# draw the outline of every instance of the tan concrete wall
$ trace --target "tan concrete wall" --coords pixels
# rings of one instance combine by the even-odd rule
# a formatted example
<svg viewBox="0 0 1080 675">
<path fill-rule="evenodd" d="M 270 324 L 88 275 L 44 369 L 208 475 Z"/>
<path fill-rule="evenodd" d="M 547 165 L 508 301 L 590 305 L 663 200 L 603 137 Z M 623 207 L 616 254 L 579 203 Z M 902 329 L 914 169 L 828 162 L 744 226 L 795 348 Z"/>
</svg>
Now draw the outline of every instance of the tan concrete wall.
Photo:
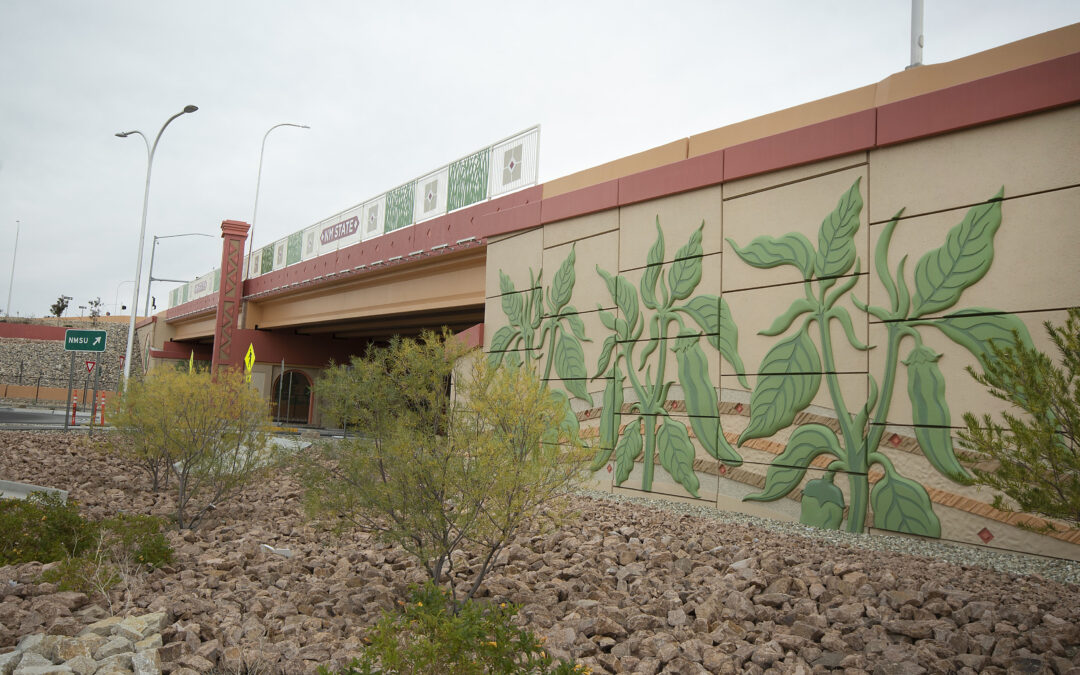
<svg viewBox="0 0 1080 675">
<path fill-rule="evenodd" d="M 485 348 L 493 360 L 531 360 L 552 385 L 565 391 L 599 457 L 593 482 L 615 491 L 652 492 L 790 520 L 830 524 L 828 500 L 843 498 L 845 528 L 918 532 L 981 545 L 980 530 L 992 534 L 988 545 L 1080 559 L 1080 530 L 1041 536 L 1017 526 L 1039 521 L 990 508 L 991 491 L 962 485 L 946 475 L 963 411 L 999 413 L 1003 407 L 964 372 L 980 362 L 939 326 L 956 320 L 942 318 L 963 309 L 992 327 L 1025 327 L 1037 347 L 1049 350 L 1042 321 L 1063 322 L 1068 308 L 1080 306 L 1080 230 L 1075 226 L 1080 197 L 1080 105 L 734 181 L 552 223 L 488 243 Z M 839 463 L 820 456 L 807 466 L 785 452 L 815 429 L 837 437 Z M 860 310 L 866 303 L 892 310 L 887 269 L 894 284 L 901 261 L 909 298 L 892 321 Z M 745 496 L 782 485 L 783 465 L 806 466 L 806 471 L 771 501 L 744 501 Z M 778 243 L 792 260 L 814 260 L 815 275 L 804 281 L 809 264 L 768 266 L 767 256 Z M 959 271 L 934 287 L 928 272 L 943 254 Z M 939 416 L 947 407 L 949 419 L 914 412 L 908 382 Z M 841 429 L 869 403 L 876 390 L 866 429 Z M 640 429 L 656 429 L 652 468 L 632 440 L 653 447 Z M 876 442 L 874 462 L 855 457 L 863 438 Z M 806 320 L 839 293 L 828 322 Z M 809 308 L 788 325 L 778 319 L 792 306 Z M 891 218 L 903 209 L 887 247 L 881 244 Z M 615 379 L 610 353 L 618 358 L 620 379 Z M 822 485 L 830 470 L 837 492 Z"/>
</svg>

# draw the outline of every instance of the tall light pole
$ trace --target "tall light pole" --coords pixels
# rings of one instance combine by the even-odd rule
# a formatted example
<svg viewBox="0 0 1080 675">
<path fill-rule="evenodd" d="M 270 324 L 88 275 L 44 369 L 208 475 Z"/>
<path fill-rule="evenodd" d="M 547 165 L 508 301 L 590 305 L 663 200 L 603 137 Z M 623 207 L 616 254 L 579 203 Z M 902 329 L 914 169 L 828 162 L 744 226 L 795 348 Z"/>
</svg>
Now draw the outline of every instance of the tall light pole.
<svg viewBox="0 0 1080 675">
<path fill-rule="evenodd" d="M 152 241 L 152 252 L 149 270 L 149 276 L 145 307 L 144 316 L 149 316 L 151 296 L 150 292 L 151 286 L 154 281 L 169 281 L 183 283 L 185 282 L 181 280 L 177 280 L 158 278 L 153 277 L 153 267 L 157 242 L 162 239 L 179 237 L 196 236 L 214 238 L 214 235 L 202 233 L 185 233 L 181 234 L 158 236 L 153 236 Z"/>
<path fill-rule="evenodd" d="M 125 138 L 133 134 L 137 134 L 142 137 L 147 146 L 148 158 L 138 249 L 136 258 L 135 279 L 125 356 L 124 379 L 126 383 L 130 375 L 137 309 L 139 294 L 139 281 L 141 277 L 141 268 L 145 237 L 148 201 L 153 158 L 159 141 L 166 127 L 174 120 L 182 115 L 198 111 L 198 106 L 188 105 L 182 111 L 171 116 L 163 125 L 159 131 L 152 145 L 141 131 L 136 130 L 117 133 L 116 137 Z"/>
<path fill-rule="evenodd" d="M 7 318 L 11 316 L 11 301 L 15 268 L 19 231 L 20 223 L 17 219 L 16 224 L 16 233 L 12 256 L 12 265 L 9 283 L 9 290 L 5 309 Z"/>
<path fill-rule="evenodd" d="M 241 279 L 246 279 L 251 276 L 250 269 L 253 252 L 254 232 L 257 213 L 259 192 L 261 181 L 261 173 L 266 141 L 272 131 L 280 127 L 292 127 L 304 129 L 309 129 L 309 125 L 304 125 L 292 123 L 279 123 L 269 128 L 264 135 L 261 146 L 257 176 L 255 199 L 249 233 L 249 249 Z M 240 317 L 240 327 L 243 328 L 246 322 L 247 302 L 242 302 Z"/>
<path fill-rule="evenodd" d="M 269 128 L 264 135 L 261 146 L 257 177 L 255 199 L 249 233 L 249 240 L 248 263 L 245 267 L 244 279 L 250 277 L 250 262 L 253 251 L 254 231 L 257 212 L 259 192 L 261 181 L 261 171 L 262 167 L 266 141 L 270 133 L 275 129 L 281 127 L 293 127 L 305 129 L 309 129 L 309 125 L 305 125 L 290 123 L 279 123 Z"/>
</svg>

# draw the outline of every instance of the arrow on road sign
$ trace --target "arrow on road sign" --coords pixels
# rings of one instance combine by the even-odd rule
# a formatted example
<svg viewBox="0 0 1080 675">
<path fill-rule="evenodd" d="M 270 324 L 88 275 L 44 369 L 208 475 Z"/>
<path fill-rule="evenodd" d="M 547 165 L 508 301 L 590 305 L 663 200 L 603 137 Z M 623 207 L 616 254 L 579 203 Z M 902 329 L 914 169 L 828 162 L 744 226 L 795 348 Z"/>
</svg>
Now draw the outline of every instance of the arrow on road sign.
<svg viewBox="0 0 1080 675">
<path fill-rule="evenodd" d="M 89 375 L 93 370 L 96 364 L 96 361 L 86 361 L 86 367 Z"/>
</svg>

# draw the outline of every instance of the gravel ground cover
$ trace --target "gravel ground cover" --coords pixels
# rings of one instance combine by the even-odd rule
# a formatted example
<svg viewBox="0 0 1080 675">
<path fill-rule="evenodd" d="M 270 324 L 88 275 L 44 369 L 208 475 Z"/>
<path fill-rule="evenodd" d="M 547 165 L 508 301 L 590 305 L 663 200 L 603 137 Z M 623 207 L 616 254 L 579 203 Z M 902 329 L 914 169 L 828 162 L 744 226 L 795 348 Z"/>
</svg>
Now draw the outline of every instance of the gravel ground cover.
<svg viewBox="0 0 1080 675">
<path fill-rule="evenodd" d="M 665 673 L 982 672 L 1080 673 L 1080 592 L 1076 564 L 917 540 L 827 532 L 684 504 L 584 493 L 567 500 L 571 517 L 555 530 L 538 523 L 506 549 L 481 591 L 484 598 L 520 604 L 520 618 L 545 638 L 553 654 L 577 658 L 597 672 Z M 423 571 L 404 552 L 357 533 L 336 537 L 311 525 L 303 516 L 299 486 L 286 475 L 274 475 L 217 509 L 201 530 L 168 534 L 177 553 L 173 566 L 132 577 L 107 599 L 63 592 L 39 579 L 43 566 L 37 563 L 0 567 L 0 653 L 30 634 L 72 635 L 111 614 L 130 615 L 165 612 L 161 652 L 162 672 L 313 672 L 320 663 L 342 664 L 360 648 L 364 628 L 406 595 L 408 584 L 423 581 Z M 171 492 L 153 493 L 138 467 L 102 453 L 83 436 L 36 432 L 0 432 L 0 477 L 67 489 L 91 518 L 122 510 L 167 515 L 175 504 Z M 478 562 L 463 554 L 454 566 L 466 572 Z M 264 545 L 290 551 L 290 558 L 267 551 Z"/>
</svg>

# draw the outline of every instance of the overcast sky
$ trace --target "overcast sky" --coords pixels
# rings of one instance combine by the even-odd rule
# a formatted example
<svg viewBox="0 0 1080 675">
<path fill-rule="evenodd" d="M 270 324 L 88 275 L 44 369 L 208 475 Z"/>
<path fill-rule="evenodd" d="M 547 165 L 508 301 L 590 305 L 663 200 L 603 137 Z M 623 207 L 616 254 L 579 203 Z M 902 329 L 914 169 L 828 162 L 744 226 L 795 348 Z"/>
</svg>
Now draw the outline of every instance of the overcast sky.
<svg viewBox="0 0 1080 675">
<path fill-rule="evenodd" d="M 116 300 L 130 305 L 146 168 L 146 147 L 137 136 L 119 140 L 113 134 L 138 128 L 152 139 L 166 119 L 189 103 L 201 109 L 170 124 L 154 158 L 143 279 L 147 276 L 151 236 L 195 232 L 219 235 L 220 220 L 252 218 L 260 144 L 267 129 L 284 121 L 310 125 L 310 130 L 279 128 L 267 140 L 254 244 L 262 246 L 534 124 L 540 124 L 540 182 L 687 136 L 879 81 L 909 63 L 910 0 L 685 1 L 411 2 L 314 1 L 0 0 L 0 308 L 6 308 L 17 220 L 20 224 L 10 313 L 43 317 L 59 294 L 74 296 L 69 316 L 96 296 L 114 313 Z M 946 61 L 1080 21 L 1078 0 L 926 0 L 924 63 Z M 154 275 L 192 280 L 220 263 L 220 240 L 194 237 L 159 241 Z M 158 308 L 165 308 L 171 283 L 153 287 Z"/>
</svg>

